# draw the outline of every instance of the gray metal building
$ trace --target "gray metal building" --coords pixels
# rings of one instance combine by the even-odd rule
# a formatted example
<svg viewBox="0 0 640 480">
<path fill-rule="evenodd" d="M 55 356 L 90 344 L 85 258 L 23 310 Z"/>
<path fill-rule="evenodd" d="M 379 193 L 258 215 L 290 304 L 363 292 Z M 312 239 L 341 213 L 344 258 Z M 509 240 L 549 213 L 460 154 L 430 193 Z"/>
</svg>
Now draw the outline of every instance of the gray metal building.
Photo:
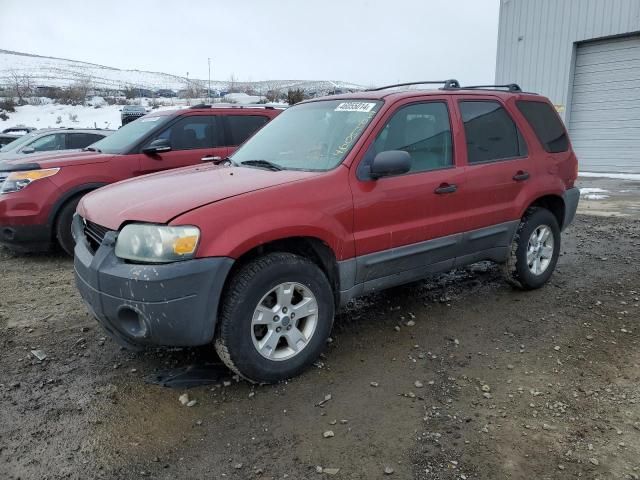
<svg viewBox="0 0 640 480">
<path fill-rule="evenodd" d="M 573 145 L 579 160 L 581 171 L 626 172 L 640 173 L 640 0 L 501 0 L 496 70 L 496 83 L 519 83 L 524 90 L 536 92 L 549 97 L 563 117 L 569 129 Z"/>
</svg>

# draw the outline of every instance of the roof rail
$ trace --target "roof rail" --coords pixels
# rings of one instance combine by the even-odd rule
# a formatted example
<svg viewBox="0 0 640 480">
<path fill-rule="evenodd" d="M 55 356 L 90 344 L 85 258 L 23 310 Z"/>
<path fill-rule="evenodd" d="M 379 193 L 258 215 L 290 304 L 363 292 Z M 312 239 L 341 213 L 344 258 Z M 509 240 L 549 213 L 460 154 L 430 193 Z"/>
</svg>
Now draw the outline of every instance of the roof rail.
<svg viewBox="0 0 640 480">
<path fill-rule="evenodd" d="M 463 86 L 457 88 L 464 89 L 479 89 L 496 90 L 500 90 L 505 89 L 510 92 L 522 92 L 521 88 L 518 84 L 514 83 L 509 84 L 495 85 L 481 85 Z"/>
<path fill-rule="evenodd" d="M 424 84 L 444 84 L 443 89 L 451 89 L 460 88 L 460 85 L 458 81 L 454 79 L 447 79 L 449 80 L 435 81 L 422 81 L 402 83 L 383 86 L 365 90 L 368 91 L 379 91 L 391 88 L 397 87 L 417 85 Z"/>
<path fill-rule="evenodd" d="M 284 105 L 254 104 L 238 104 L 220 103 L 218 104 L 199 104 L 189 107 L 191 109 L 196 109 L 219 108 L 235 108 L 239 109 L 248 108 L 261 108 L 273 110 L 274 109 L 284 109 L 287 107 Z"/>
</svg>

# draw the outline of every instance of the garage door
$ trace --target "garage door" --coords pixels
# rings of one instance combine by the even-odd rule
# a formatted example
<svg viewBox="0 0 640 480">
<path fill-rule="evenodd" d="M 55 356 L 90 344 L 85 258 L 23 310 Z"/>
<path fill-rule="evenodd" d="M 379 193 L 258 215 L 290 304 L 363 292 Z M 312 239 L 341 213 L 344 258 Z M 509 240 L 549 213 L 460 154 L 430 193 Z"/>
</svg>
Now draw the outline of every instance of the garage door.
<svg viewBox="0 0 640 480">
<path fill-rule="evenodd" d="M 640 35 L 615 39 L 579 44 L 577 50 L 569 123 L 569 128 L 572 142 L 580 163 L 580 171 L 625 172 L 640 173 Z"/>
</svg>

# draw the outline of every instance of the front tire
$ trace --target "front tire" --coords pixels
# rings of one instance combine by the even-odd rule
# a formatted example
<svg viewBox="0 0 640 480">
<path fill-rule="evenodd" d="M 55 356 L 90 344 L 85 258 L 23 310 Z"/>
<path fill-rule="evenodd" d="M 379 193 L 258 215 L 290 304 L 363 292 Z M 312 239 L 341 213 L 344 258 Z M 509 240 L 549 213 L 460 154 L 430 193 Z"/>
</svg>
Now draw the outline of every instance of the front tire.
<svg viewBox="0 0 640 480">
<path fill-rule="evenodd" d="M 57 241 L 60 246 L 68 255 L 72 256 L 74 255 L 75 241 L 72 235 L 72 221 L 81 197 L 77 197 L 70 200 L 63 206 L 58 215 L 55 227 L 55 232 Z"/>
<path fill-rule="evenodd" d="M 215 343 L 216 352 L 229 368 L 249 381 L 257 383 L 273 383 L 296 376 L 308 367 L 317 359 L 324 348 L 331 331 L 334 315 L 333 292 L 325 274 L 315 263 L 303 257 L 287 253 L 270 253 L 243 266 L 233 277 L 226 291 L 222 304 Z"/>
<path fill-rule="evenodd" d="M 560 250 L 561 240 L 561 234 L 556 217 L 547 209 L 536 207 L 528 209 L 521 221 L 513 241 L 509 257 L 504 267 L 505 275 L 509 283 L 518 288 L 528 290 L 540 288 L 549 280 L 556 266 Z"/>
</svg>

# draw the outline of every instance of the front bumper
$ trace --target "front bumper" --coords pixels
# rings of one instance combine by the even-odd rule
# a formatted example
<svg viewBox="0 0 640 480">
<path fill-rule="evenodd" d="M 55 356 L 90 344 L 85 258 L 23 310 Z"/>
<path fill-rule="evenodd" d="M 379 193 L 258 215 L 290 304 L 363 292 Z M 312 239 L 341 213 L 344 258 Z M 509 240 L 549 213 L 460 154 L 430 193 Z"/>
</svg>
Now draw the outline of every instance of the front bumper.
<svg viewBox="0 0 640 480">
<path fill-rule="evenodd" d="M 47 178 L 23 190 L 4 194 L 0 194 L 0 244 L 19 252 L 46 251 L 51 248 L 53 239 L 51 223 L 48 218 L 48 214 L 51 208 L 48 203 L 50 183 Z M 0 187 L 4 176 L 6 172 L 0 172 Z"/>
<path fill-rule="evenodd" d="M 579 201 L 580 195 L 580 190 L 576 187 L 568 189 L 564 192 L 563 197 L 565 207 L 564 218 L 562 225 L 562 230 L 569 226 L 573 221 L 576 213 Z"/>
<path fill-rule="evenodd" d="M 4 225 L 0 225 L 0 245 L 5 246 L 11 250 L 18 252 L 37 252 L 48 251 L 52 245 L 52 233 L 49 225 L 30 225 L 24 226 Z"/>
<path fill-rule="evenodd" d="M 72 225 L 76 241 L 74 267 L 77 288 L 89 309 L 106 331 L 122 345 L 133 348 L 149 345 L 182 346 L 204 345 L 211 342 L 214 335 L 219 301 L 227 275 L 233 263 L 233 259 L 224 257 L 187 260 L 170 264 L 150 265 L 130 264 L 116 257 L 114 252 L 116 232 L 108 232 L 97 251 L 93 254 L 84 236 L 82 219 L 77 214 Z"/>
</svg>

